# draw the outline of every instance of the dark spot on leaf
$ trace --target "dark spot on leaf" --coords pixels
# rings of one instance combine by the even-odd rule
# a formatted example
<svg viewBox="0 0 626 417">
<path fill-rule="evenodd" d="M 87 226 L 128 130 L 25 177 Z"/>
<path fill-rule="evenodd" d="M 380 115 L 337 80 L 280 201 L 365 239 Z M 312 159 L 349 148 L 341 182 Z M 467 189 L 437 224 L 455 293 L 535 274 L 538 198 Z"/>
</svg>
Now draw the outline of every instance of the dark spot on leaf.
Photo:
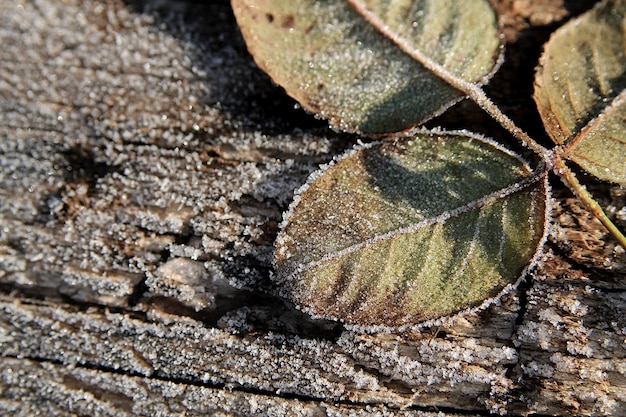
<svg viewBox="0 0 626 417">
<path fill-rule="evenodd" d="M 283 18 L 281 22 L 281 26 L 286 29 L 293 29 L 295 25 L 295 17 L 291 14 L 284 17 Z"/>
</svg>

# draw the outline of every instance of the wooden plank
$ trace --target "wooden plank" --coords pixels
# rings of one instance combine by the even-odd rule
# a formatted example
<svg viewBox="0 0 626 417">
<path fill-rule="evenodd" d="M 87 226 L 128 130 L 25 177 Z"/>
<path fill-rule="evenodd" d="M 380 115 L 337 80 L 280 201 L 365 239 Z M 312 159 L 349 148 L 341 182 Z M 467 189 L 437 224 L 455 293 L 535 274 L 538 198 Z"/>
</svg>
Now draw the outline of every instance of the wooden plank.
<svg viewBox="0 0 626 417">
<path fill-rule="evenodd" d="M 556 219 L 548 256 L 529 283 L 486 310 L 457 320 L 454 324 L 401 334 L 355 332 L 338 324 L 310 319 L 277 297 L 270 278 L 273 238 L 294 191 L 316 167 L 352 145 L 355 138 L 329 131 L 324 124 L 303 113 L 254 66 L 243 45 L 226 0 L 205 5 L 195 2 L 96 0 L 41 0 L 21 3 L 0 0 L 0 55 L 0 369 L 1 381 L 0 410 L 26 416 L 39 409 L 50 415 L 95 414 L 171 415 L 218 412 L 228 415 L 429 415 L 507 412 L 512 415 L 624 414 L 626 391 L 624 373 L 625 334 L 624 251 L 612 243 L 595 223 L 557 188 Z M 524 43 L 510 45 L 509 65 L 491 89 L 509 91 L 516 83 L 508 79 L 526 59 L 528 44 L 540 49 L 540 29 Z M 456 127 L 455 116 L 469 128 L 502 137 L 495 126 L 466 105 L 439 122 Z M 611 212 L 626 226 L 623 189 L 600 186 L 594 189 Z M 529 93 L 503 98 L 503 106 L 526 116 Z M 513 12 L 507 2 L 499 2 L 504 17 Z M 568 14 L 554 1 L 554 17 Z"/>
<path fill-rule="evenodd" d="M 145 378 L 84 368 L 72 368 L 52 363 L 8 358 L 0 362 L 0 385 L 3 399 L 0 403 L 0 410 L 11 415 L 24 416 L 40 414 L 47 415 L 152 416 L 158 415 L 177 416 L 227 416 L 254 415 L 307 417 L 332 415 L 339 417 L 377 416 L 394 417 L 456 417 L 460 415 L 406 410 L 394 410 L 381 406 L 359 407 L 336 405 L 311 400 L 305 401 L 296 399 L 194 385 L 172 381 Z"/>
<path fill-rule="evenodd" d="M 495 339 L 493 332 L 502 321 L 495 314 L 491 321 L 483 317 L 484 329 L 474 327 L 468 320 L 458 324 L 458 334 L 449 334 L 443 339 L 434 337 L 429 333 L 402 337 L 390 334 L 368 335 L 351 332 L 331 332 L 320 324 L 310 323 L 308 331 L 316 335 L 304 338 L 302 330 L 293 335 L 286 327 L 298 316 L 288 310 L 281 313 L 288 318 L 274 317 L 266 309 L 272 305 L 242 308 L 220 318 L 216 327 L 208 327 L 201 321 L 149 312 L 147 316 L 127 311 L 113 312 L 105 308 L 90 307 L 83 311 L 74 307 L 55 304 L 26 303 L 16 304 L 9 298 L 0 301 L 0 318 L 3 324 L 2 352 L 5 356 L 32 358 L 64 364 L 93 367 L 149 377 L 200 383 L 315 399 L 360 404 L 382 404 L 401 407 L 417 402 L 423 405 L 449 407 L 471 410 L 483 408 L 491 391 L 510 388 L 512 384 L 506 374 L 507 367 L 516 364 L 518 354 L 512 347 Z M 253 326 L 261 318 L 283 328 L 283 332 L 257 330 Z M 321 338 L 326 329 L 327 339 Z M 464 326 L 467 334 L 460 333 Z M 291 323 L 295 327 L 303 323 Z"/>
</svg>

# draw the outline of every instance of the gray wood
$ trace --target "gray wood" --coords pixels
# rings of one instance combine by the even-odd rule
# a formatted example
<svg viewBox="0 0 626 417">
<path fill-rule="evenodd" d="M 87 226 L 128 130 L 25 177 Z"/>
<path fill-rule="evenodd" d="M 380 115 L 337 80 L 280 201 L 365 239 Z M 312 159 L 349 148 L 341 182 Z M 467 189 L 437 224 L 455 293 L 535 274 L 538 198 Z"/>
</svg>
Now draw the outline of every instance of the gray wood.
<svg viewBox="0 0 626 417">
<path fill-rule="evenodd" d="M 329 131 L 323 123 L 303 113 L 254 66 L 243 45 L 226 0 L 209 4 L 164 1 L 76 0 L 19 2 L 0 0 L 0 273 L 0 411 L 20 415 L 282 415 L 356 415 L 423 416 L 489 413 L 564 415 L 626 415 L 626 333 L 625 254 L 564 190 L 556 189 L 555 221 L 546 257 L 526 284 L 485 311 L 466 315 L 449 324 L 403 333 L 364 333 L 307 317 L 275 295 L 270 277 L 272 245 L 282 215 L 296 190 L 316 167 L 351 146 L 355 138 Z M 515 29 L 539 19 L 538 25 L 552 21 L 543 15 L 517 10 L 507 1 L 497 3 L 512 41 L 507 63 L 489 91 L 531 131 L 537 122 L 529 108 L 529 86 L 515 91 L 517 67 L 530 71 L 534 65 L 525 53 L 537 53 L 547 34 L 540 26 L 525 37 Z M 499 138 L 506 137 L 467 102 L 433 123 L 482 131 Z M 610 212 L 626 227 L 625 194 L 620 188 L 589 184 Z M 540 6 L 558 20 L 568 15 L 558 0 Z"/>
</svg>

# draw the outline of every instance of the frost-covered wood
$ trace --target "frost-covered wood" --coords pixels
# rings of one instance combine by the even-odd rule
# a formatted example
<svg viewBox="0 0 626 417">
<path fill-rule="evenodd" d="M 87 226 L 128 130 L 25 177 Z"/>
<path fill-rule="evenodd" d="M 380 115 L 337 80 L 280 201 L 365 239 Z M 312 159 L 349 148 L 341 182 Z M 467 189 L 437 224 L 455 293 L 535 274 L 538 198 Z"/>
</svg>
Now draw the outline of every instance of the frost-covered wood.
<svg viewBox="0 0 626 417">
<path fill-rule="evenodd" d="M 208 3 L 153 1 L 138 2 L 73 0 L 20 2 L 0 0 L 0 245 L 0 410 L 14 414 L 87 415 L 189 415 L 220 412 L 226 415 L 438 415 L 434 407 L 445 407 L 447 414 L 477 412 L 620 415 L 626 413 L 626 306 L 624 253 L 570 200 L 560 198 L 549 256 L 529 284 L 485 312 L 459 319 L 454 325 L 405 334 L 361 334 L 332 323 L 311 320 L 276 297 L 270 280 L 272 244 L 283 212 L 296 189 L 317 166 L 353 144 L 354 138 L 330 132 L 325 126 L 300 112 L 254 65 L 244 49 L 227 1 Z M 625 225 L 624 190 L 598 187 L 603 204 Z M 523 118 L 529 101 L 512 96 L 498 98 Z M 467 128 L 491 127 L 466 104 Z M 510 90 L 515 83 L 502 76 L 493 81 Z M 511 54 L 508 62 L 527 60 Z"/>
<path fill-rule="evenodd" d="M 0 364 L 0 375 L 4 392 L 3 411 L 17 416 L 78 414 L 92 416 L 99 415 L 128 416 L 146 415 L 197 416 L 257 415 L 305 417 L 316 416 L 369 416 L 373 415 L 393 417 L 440 417 L 441 413 L 394 410 L 383 406 L 362 407 L 347 405 L 336 405 L 319 401 L 292 399 L 274 395 L 265 395 L 258 393 L 207 387 L 185 382 L 153 379 L 80 367 L 74 368 L 47 362 L 6 358 Z M 459 414 L 446 414 L 450 417 L 455 417 Z"/>
</svg>

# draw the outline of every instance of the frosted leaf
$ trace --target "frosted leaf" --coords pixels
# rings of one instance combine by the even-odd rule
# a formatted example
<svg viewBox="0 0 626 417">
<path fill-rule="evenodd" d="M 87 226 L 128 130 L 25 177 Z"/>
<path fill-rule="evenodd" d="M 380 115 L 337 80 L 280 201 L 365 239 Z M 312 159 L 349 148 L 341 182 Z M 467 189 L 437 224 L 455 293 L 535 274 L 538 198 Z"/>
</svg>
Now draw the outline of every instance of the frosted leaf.
<svg viewBox="0 0 626 417">
<path fill-rule="evenodd" d="M 358 148 L 311 177 L 309 184 L 301 189 L 284 221 L 276 243 L 275 264 L 277 271 L 277 283 L 284 295 L 304 310 L 316 316 L 338 319 L 354 325 L 397 327 L 447 315 L 479 305 L 514 285 L 533 260 L 544 239 L 548 196 L 545 178 L 532 176 L 528 166 L 516 156 L 490 142 L 468 134 L 422 132 L 413 137 L 378 143 Z"/>
<path fill-rule="evenodd" d="M 625 53 L 626 27 L 626 0 L 603 1 L 587 13 L 569 22 L 554 33 L 545 48 L 536 77 L 535 100 L 547 131 L 555 143 L 564 145 L 567 149 L 566 156 L 597 177 L 606 180 L 626 185 L 626 61 Z"/>
<path fill-rule="evenodd" d="M 344 130 L 366 133 L 381 133 L 405 130 L 441 112 L 464 96 L 425 68 L 360 14 L 357 10 L 361 6 L 375 14 L 385 26 L 399 36 L 409 49 L 418 51 L 454 76 L 473 83 L 483 83 L 497 67 L 500 50 L 500 39 L 495 14 L 486 0 L 447 1 L 369 1 L 366 5 L 359 1 L 328 1 L 298 0 L 294 1 L 274 0 L 261 2 L 250 0 L 232 0 L 233 9 L 244 38 L 257 64 L 305 108 L 329 120 L 332 125 Z"/>
</svg>

